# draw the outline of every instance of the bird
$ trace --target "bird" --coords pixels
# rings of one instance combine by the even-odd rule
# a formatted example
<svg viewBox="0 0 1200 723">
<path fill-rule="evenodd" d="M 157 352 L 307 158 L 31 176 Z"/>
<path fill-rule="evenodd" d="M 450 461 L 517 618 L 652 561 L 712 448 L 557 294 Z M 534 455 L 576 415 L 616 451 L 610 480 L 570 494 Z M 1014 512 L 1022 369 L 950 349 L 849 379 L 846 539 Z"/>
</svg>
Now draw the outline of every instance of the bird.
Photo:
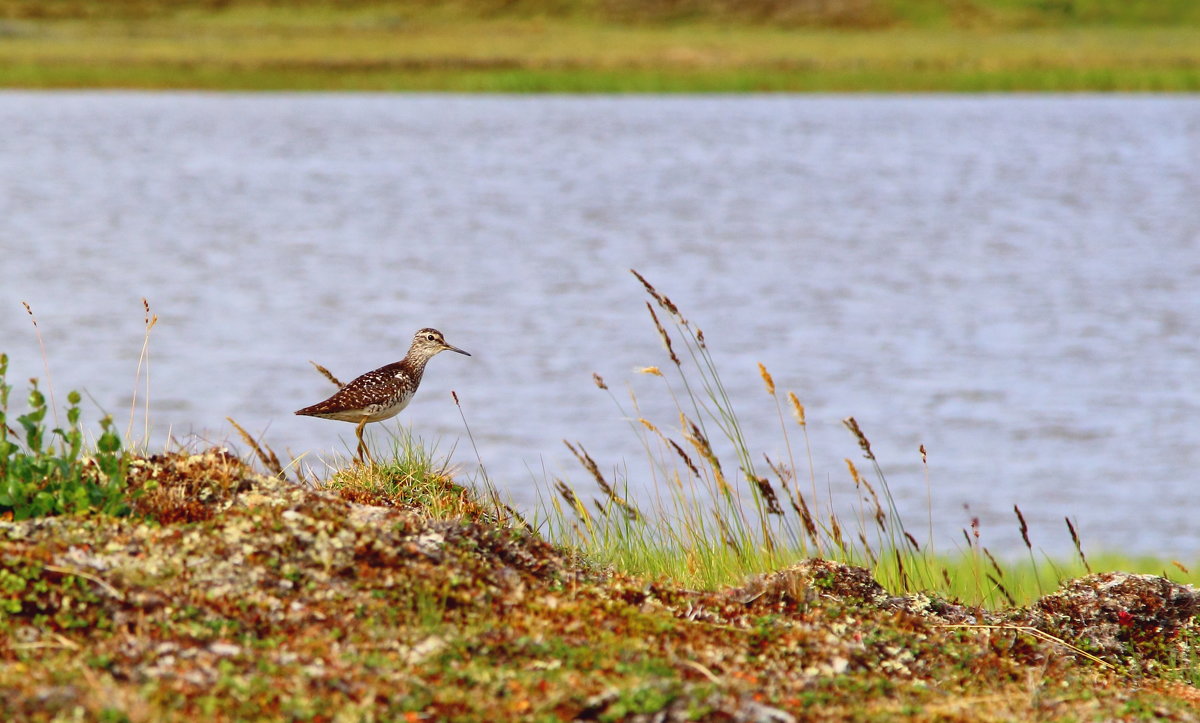
<svg viewBox="0 0 1200 723">
<path fill-rule="evenodd" d="M 409 404 L 419 385 L 426 365 L 431 358 L 443 351 L 453 351 L 467 356 L 471 354 L 446 342 L 442 333 L 434 328 L 423 328 L 415 333 L 410 348 L 403 359 L 363 374 L 341 388 L 326 400 L 299 410 L 294 414 L 356 423 L 357 454 L 360 464 L 370 455 L 363 438 L 363 430 L 367 423 L 385 420 L 395 416 Z"/>
</svg>

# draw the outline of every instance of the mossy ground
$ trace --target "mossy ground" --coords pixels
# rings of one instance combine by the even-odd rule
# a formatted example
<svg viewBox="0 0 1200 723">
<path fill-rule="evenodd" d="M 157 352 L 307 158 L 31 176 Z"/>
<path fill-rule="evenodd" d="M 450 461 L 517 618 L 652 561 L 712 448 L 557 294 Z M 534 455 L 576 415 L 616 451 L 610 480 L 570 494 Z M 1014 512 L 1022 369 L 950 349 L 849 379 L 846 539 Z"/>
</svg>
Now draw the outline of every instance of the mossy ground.
<svg viewBox="0 0 1200 723">
<path fill-rule="evenodd" d="M 96 719 L 114 721 L 293 719 L 324 720 L 828 720 L 912 718 L 918 720 L 1109 720 L 1153 717 L 1197 721 L 1195 594 L 1187 587 L 1129 576 L 1091 580 L 1028 609 L 989 614 L 921 596 L 891 597 L 860 570 L 818 560 L 731 589 L 703 592 L 613 573 L 548 543 L 518 523 L 499 522 L 479 504 L 465 504 L 432 515 L 397 488 L 398 499 L 368 506 L 349 501 L 350 492 L 315 491 L 257 474 L 225 452 L 136 459 L 129 468 L 133 517 L 68 516 L 0 523 L 0 717 L 6 720 Z M 428 483 L 439 495 L 466 499 L 457 487 Z M 1104 663 L 1091 661 L 1065 643 L 1092 650 Z M 1109 589 L 1126 590 L 1126 597 L 1098 595 Z"/>
</svg>

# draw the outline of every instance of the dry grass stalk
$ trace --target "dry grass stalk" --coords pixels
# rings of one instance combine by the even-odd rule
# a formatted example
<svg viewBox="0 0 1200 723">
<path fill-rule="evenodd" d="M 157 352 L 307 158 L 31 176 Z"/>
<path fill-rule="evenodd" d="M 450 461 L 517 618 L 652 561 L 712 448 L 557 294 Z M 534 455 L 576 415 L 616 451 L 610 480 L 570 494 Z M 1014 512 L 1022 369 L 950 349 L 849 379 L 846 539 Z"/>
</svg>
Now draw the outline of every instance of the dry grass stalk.
<svg viewBox="0 0 1200 723">
<path fill-rule="evenodd" d="M 851 459 L 846 458 L 844 460 L 855 483 L 856 487 L 864 488 L 869 492 L 875 508 L 875 511 L 873 516 L 880 529 L 886 531 L 886 515 L 882 508 L 879 498 L 873 487 L 866 478 L 862 477 Z"/>
<path fill-rule="evenodd" d="M 921 549 L 919 544 L 912 534 L 905 530 L 904 536 L 915 551 L 920 552 Z"/>
<path fill-rule="evenodd" d="M 780 481 L 781 485 L 792 508 L 798 513 L 805 527 L 806 534 L 812 538 L 816 528 L 812 525 L 812 531 L 809 530 L 812 521 L 798 488 L 793 489 L 791 482 L 794 478 L 794 473 L 788 468 L 771 460 L 769 456 L 764 453 L 763 457 L 768 466 Z"/>
<path fill-rule="evenodd" d="M 98 585 L 104 589 L 107 595 L 115 599 L 122 601 L 126 600 L 125 594 L 103 579 L 91 573 L 75 567 L 67 567 L 56 565 L 47 564 L 42 567 L 42 569 L 64 575 L 70 575 L 88 580 Z M 78 648 L 79 646 L 68 639 L 57 636 L 62 640 L 67 642 L 69 647 Z"/>
<path fill-rule="evenodd" d="M 624 512 L 629 519 L 636 520 L 641 518 L 639 511 L 630 503 L 618 494 L 614 488 L 607 482 L 594 459 L 590 457 L 583 446 L 579 445 L 578 449 L 567 440 L 563 440 L 564 443 L 584 468 L 588 471 L 609 500 Z M 597 507 L 603 515 L 607 516 L 604 508 L 597 503 Z"/>
<path fill-rule="evenodd" d="M 790 469 L 771 460 L 769 456 L 763 453 L 764 460 L 768 466 L 779 479 L 784 490 L 790 497 L 792 493 L 790 482 L 795 476 Z"/>
<path fill-rule="evenodd" d="M 564 439 L 563 442 L 580 463 L 591 475 L 606 496 L 614 496 L 615 492 L 604 477 L 593 458 L 587 453 L 585 448 L 580 445 L 578 449 L 568 441 Z"/>
<path fill-rule="evenodd" d="M 496 510 L 510 514 L 510 517 L 519 520 L 526 529 L 532 530 L 531 526 L 509 506 L 501 501 L 498 493 L 488 474 L 460 401 L 455 390 L 451 390 L 450 395 L 459 412 L 477 461 L 480 475 L 483 481 L 486 491 Z"/>
<path fill-rule="evenodd" d="M 1021 530 L 1021 539 L 1025 544 L 1025 548 L 1030 556 L 1030 567 L 1033 571 L 1033 579 L 1038 581 L 1038 594 L 1046 594 L 1042 587 L 1042 579 L 1038 574 L 1038 562 L 1033 560 L 1033 543 L 1030 542 L 1030 526 L 1025 524 L 1025 515 L 1021 513 L 1021 508 L 1014 504 L 1013 510 L 1016 514 L 1016 521 L 1020 522 Z"/>
<path fill-rule="evenodd" d="M 686 327 L 687 323 L 680 313 L 678 308 L 669 298 L 662 294 L 640 274 L 634 268 L 629 271 L 640 281 L 647 292 L 653 297 L 660 307 L 667 311 L 679 320 Z"/>
<path fill-rule="evenodd" d="M 270 458 L 271 462 L 270 468 L 274 473 L 282 478 L 285 474 L 284 469 L 278 457 L 271 447 L 267 445 L 263 445 Z"/>
<path fill-rule="evenodd" d="M 746 477 L 757 489 L 766 505 L 767 513 L 783 516 L 783 510 L 779 503 L 777 495 L 767 478 L 753 475 L 747 473 Z"/>
<path fill-rule="evenodd" d="M 646 307 L 660 336 L 664 343 L 671 360 L 677 367 L 681 367 L 681 362 L 675 352 L 669 335 L 659 320 L 652 306 L 647 301 Z"/>
<path fill-rule="evenodd" d="M 1082 550 L 1080 539 L 1072 522 L 1069 517 L 1065 517 L 1066 524 L 1068 528 L 1070 535 L 1076 550 L 1088 574 L 1092 574 L 1093 572 Z"/>
<path fill-rule="evenodd" d="M 145 421 L 144 438 L 149 439 L 149 397 L 150 383 L 148 357 L 148 348 L 150 332 L 157 322 L 159 318 L 151 313 L 148 300 L 143 297 L 142 301 L 145 314 L 144 319 L 145 329 L 143 343 L 139 356 L 131 399 L 130 417 L 126 432 L 126 439 L 131 439 L 137 401 L 139 383 L 144 365 L 146 369 L 146 392 L 144 422 Z"/>
<path fill-rule="evenodd" d="M 902 589 L 908 589 L 910 585 L 909 577 L 903 561 L 903 557 L 898 549 L 893 549 L 893 555 L 896 563 Z"/>
<path fill-rule="evenodd" d="M 841 529 L 835 514 L 831 513 L 830 516 L 830 535 L 834 543 L 844 552 L 846 551 L 846 544 L 842 535 Z"/>
<path fill-rule="evenodd" d="M 564 483 L 561 479 L 555 478 L 554 482 L 556 489 L 560 495 L 575 512 L 581 517 L 586 510 L 583 506 L 578 498 L 570 487 Z"/>
<path fill-rule="evenodd" d="M 806 534 L 820 552 L 821 548 L 821 543 L 816 525 L 808 507 L 807 502 L 798 488 L 793 489 L 789 483 L 794 474 L 782 466 L 777 464 L 764 454 L 764 458 L 767 464 L 779 478 L 784 489 L 787 494 L 791 507 L 796 511 L 800 518 Z"/>
<path fill-rule="evenodd" d="M 604 380 L 598 373 L 593 372 L 592 376 L 593 380 L 597 387 L 603 390 L 607 390 L 609 389 Z"/>
<path fill-rule="evenodd" d="M 282 466 L 276 454 L 268 447 L 261 445 L 240 425 L 231 417 L 226 418 L 237 431 L 243 440 L 252 448 L 259 460 L 267 470 L 278 477 L 283 478 L 285 474 Z"/>
<path fill-rule="evenodd" d="M 996 573 L 998 577 L 1003 578 L 1004 576 L 1003 571 L 994 557 L 988 548 L 984 547 L 981 549 L 988 559 L 993 569 Z"/>
<path fill-rule="evenodd" d="M 321 374 L 334 385 L 340 389 L 345 386 L 342 382 L 335 377 L 327 368 L 319 364 L 314 361 L 310 360 L 310 364 Z"/>
<path fill-rule="evenodd" d="M 799 514 L 806 533 L 820 552 L 821 544 L 819 533 L 804 497 L 798 493 L 797 499 L 792 502 L 793 507 Z"/>
<path fill-rule="evenodd" d="M 844 419 L 843 423 L 856 438 L 866 458 L 875 461 L 875 457 L 871 449 L 870 442 L 860 428 L 855 418 L 851 416 Z"/>
<path fill-rule="evenodd" d="M 993 585 L 1003 595 L 1010 606 L 1016 606 L 1016 600 L 1010 593 L 999 578 L 987 572 L 986 577 Z"/>
<path fill-rule="evenodd" d="M 701 475 L 697 467 L 686 452 L 678 443 L 671 439 L 667 439 L 668 444 L 673 448 L 694 476 L 698 479 L 702 476 Z"/>
<path fill-rule="evenodd" d="M 59 406 L 55 396 L 54 386 L 51 374 L 46 350 L 44 340 L 41 334 L 39 325 L 29 303 L 25 301 L 21 301 L 22 306 L 24 307 L 30 318 L 35 330 L 35 335 L 38 341 L 46 376 L 47 388 L 51 401 L 50 408 L 55 420 L 56 427 L 60 425 L 58 413 Z"/>
<path fill-rule="evenodd" d="M 1014 504 L 1014 511 L 1019 521 L 1019 527 L 1021 536 L 1024 543 L 1028 550 L 1032 551 L 1032 546 L 1028 534 L 1028 526 L 1022 513 L 1018 506 Z"/>
<path fill-rule="evenodd" d="M 681 425 L 684 429 L 684 438 L 695 447 L 698 452 L 709 464 L 712 470 L 719 489 L 725 495 L 731 494 L 731 490 L 724 476 L 719 460 L 715 454 L 707 438 L 696 424 L 681 414 Z"/>
<path fill-rule="evenodd" d="M 655 425 L 650 421 L 642 417 L 638 417 L 637 421 L 648 430 L 654 433 L 661 440 L 675 451 L 691 472 L 697 479 L 701 479 L 701 473 L 682 447 L 676 442 L 668 437 Z"/>
<path fill-rule="evenodd" d="M 876 568 L 879 564 L 879 557 L 868 541 L 865 536 L 865 532 L 860 528 L 858 535 L 859 540 L 862 546 L 862 551 L 865 556 L 865 566 L 869 568 Z M 885 554 L 886 550 L 880 550 Z"/>
<path fill-rule="evenodd" d="M 937 625 L 936 627 L 969 629 L 993 631 L 1004 631 L 1022 633 L 1062 647 L 1077 655 L 1085 658 L 1111 671 L 1118 671 L 1116 666 L 1060 638 L 1034 627 L 1019 625 L 1002 625 L 951 623 Z"/>
<path fill-rule="evenodd" d="M 714 508 L 713 513 L 714 518 L 718 526 L 719 533 L 723 544 L 727 547 L 737 552 L 741 553 L 741 547 L 736 541 L 730 531 L 728 526 L 723 517 L 718 510 Z"/>
</svg>

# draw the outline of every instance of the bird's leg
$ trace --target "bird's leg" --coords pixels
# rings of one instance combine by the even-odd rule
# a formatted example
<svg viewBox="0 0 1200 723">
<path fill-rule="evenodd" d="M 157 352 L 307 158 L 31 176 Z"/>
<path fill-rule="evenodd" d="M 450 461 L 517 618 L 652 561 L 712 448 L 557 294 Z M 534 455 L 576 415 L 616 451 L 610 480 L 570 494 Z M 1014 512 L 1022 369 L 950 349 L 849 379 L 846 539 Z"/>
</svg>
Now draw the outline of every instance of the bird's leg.
<svg viewBox="0 0 1200 723">
<path fill-rule="evenodd" d="M 364 418 L 357 424 L 355 431 L 356 437 L 358 441 L 357 454 L 359 463 L 365 465 L 364 452 L 368 458 L 369 456 L 363 436 L 364 428 L 368 420 Z"/>
</svg>

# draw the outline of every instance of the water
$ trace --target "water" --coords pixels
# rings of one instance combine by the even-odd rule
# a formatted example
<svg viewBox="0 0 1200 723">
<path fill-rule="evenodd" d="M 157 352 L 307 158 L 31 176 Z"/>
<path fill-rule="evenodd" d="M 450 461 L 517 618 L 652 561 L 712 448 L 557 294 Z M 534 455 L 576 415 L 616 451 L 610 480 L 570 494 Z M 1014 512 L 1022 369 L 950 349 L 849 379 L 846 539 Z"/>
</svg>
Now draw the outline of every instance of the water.
<svg viewBox="0 0 1200 723">
<path fill-rule="evenodd" d="M 643 453 L 611 400 L 590 381 L 598 371 L 620 397 L 633 388 L 649 417 L 668 427 L 674 417 L 661 381 L 632 369 L 667 362 L 630 267 L 657 283 L 704 330 L 754 447 L 779 459 L 784 454 L 776 414 L 756 371 L 760 361 L 807 405 L 817 484 L 841 501 L 852 494 L 843 459 L 860 454 L 839 420 L 854 414 L 870 437 L 911 529 L 926 532 L 926 475 L 916 448 L 926 445 L 935 526 L 945 549 L 952 547 L 973 515 L 981 519 L 984 543 L 1001 552 L 1020 548 L 1012 505 L 1026 512 L 1035 544 L 1057 553 L 1070 547 L 1062 517 L 1076 519 L 1087 548 L 1196 558 L 1200 553 L 1195 501 L 1200 450 L 1200 97 L 993 96 L 531 97 L 280 94 L 2 93 L 0 99 L 0 348 L 13 356 L 11 380 L 46 374 L 23 300 L 36 312 L 56 390 L 80 388 L 125 425 L 142 341 L 143 296 L 159 319 L 149 346 L 151 448 L 171 436 L 194 445 L 237 442 L 224 418 L 230 415 L 278 449 L 319 457 L 353 444 L 351 425 L 291 415 L 333 391 L 307 364 L 314 359 L 345 379 L 400 357 L 417 327 L 434 326 L 475 356 L 442 355 L 431 363 L 417 399 L 399 418 L 470 471 L 477 462 L 449 392 L 456 389 L 489 475 L 517 502 L 529 505 L 553 475 L 590 487 L 559 440 L 580 440 L 607 470 L 626 468 L 633 487 L 647 484 Z"/>
</svg>

